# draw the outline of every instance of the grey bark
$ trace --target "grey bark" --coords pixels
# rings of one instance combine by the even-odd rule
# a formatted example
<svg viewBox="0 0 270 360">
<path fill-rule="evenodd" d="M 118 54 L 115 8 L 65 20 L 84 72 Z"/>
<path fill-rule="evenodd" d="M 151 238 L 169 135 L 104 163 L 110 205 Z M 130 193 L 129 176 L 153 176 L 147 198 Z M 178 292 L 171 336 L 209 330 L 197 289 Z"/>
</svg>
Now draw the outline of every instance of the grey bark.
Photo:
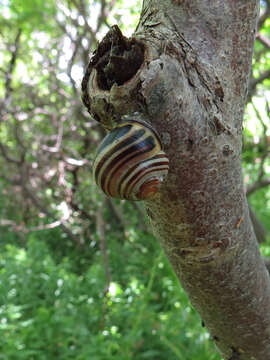
<svg viewBox="0 0 270 360">
<path fill-rule="evenodd" d="M 242 179 L 241 158 L 241 147 L 242 121 L 251 64 L 259 2 L 255 0 L 190 0 L 144 0 L 139 24 L 134 35 L 137 42 L 144 44 L 145 49 L 143 62 L 132 78 L 120 85 L 115 82 L 110 89 L 102 90 L 97 83 L 97 70 L 90 71 L 87 91 L 90 99 L 87 106 L 91 114 L 98 118 L 106 117 L 113 123 L 119 115 L 139 110 L 161 135 L 164 148 L 170 160 L 169 176 L 156 197 L 146 202 L 146 208 L 156 236 L 160 241 L 193 306 L 197 309 L 224 359 L 238 360 L 261 360 L 270 359 L 270 287 L 269 276 L 262 259 L 251 223 Z"/>
</svg>

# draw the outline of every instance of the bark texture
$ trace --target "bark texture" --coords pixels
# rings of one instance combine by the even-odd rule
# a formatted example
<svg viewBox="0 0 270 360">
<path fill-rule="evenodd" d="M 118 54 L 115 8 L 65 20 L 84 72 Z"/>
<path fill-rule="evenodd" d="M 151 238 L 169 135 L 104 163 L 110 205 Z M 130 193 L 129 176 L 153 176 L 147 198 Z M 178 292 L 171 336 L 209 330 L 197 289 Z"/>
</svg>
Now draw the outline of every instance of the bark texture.
<svg viewBox="0 0 270 360">
<path fill-rule="evenodd" d="M 242 119 L 250 70 L 258 9 L 258 1 L 222 0 L 144 0 L 140 21 L 133 38 L 129 40 L 121 36 L 115 27 L 96 53 L 97 58 L 89 65 L 83 85 L 84 101 L 90 113 L 96 118 L 112 125 L 121 115 L 137 111 L 154 126 L 161 136 L 164 148 L 170 160 L 170 171 L 166 182 L 154 199 L 145 203 L 156 236 L 160 241 L 193 305 L 200 314 L 225 360 L 261 360 L 270 359 L 270 286 L 269 275 L 262 260 L 250 220 L 249 211 L 242 183 L 241 150 Z M 116 64 L 124 64 L 128 65 L 128 76 L 120 83 Z M 130 69 L 136 48 L 145 55 L 141 64 L 141 57 L 134 60 L 134 72 Z M 100 58 L 105 59 L 104 54 L 114 48 L 117 42 L 117 47 L 112 58 L 99 63 Z M 107 84 L 105 89 L 100 80 Z"/>
</svg>

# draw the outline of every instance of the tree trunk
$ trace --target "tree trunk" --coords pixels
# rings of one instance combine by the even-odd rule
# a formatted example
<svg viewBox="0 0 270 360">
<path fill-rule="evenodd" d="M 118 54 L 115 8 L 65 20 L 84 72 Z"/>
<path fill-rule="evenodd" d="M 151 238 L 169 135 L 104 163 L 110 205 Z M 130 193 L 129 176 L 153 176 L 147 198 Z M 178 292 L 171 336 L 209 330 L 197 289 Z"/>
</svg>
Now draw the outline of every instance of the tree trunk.
<svg viewBox="0 0 270 360">
<path fill-rule="evenodd" d="M 156 236 L 160 241 L 192 304 L 200 314 L 224 359 L 270 360 L 270 287 L 269 276 L 262 259 L 250 220 L 249 211 L 243 187 L 241 163 L 241 153 L 242 121 L 253 49 L 258 11 L 258 1 L 228 0 L 144 0 L 140 21 L 132 40 L 114 34 L 119 31 L 115 27 L 101 44 L 88 68 L 83 84 L 84 101 L 92 115 L 99 120 L 105 118 L 111 125 L 120 116 L 137 110 L 154 126 L 161 136 L 164 148 L 170 160 L 169 176 L 156 197 L 146 202 L 146 208 Z M 117 43 L 118 49 L 121 42 L 127 44 L 125 56 L 114 57 L 114 67 L 119 66 L 120 71 L 114 71 L 114 78 L 104 84 L 99 72 L 108 64 L 108 59 Z M 138 55 L 143 48 L 143 59 Z"/>
</svg>

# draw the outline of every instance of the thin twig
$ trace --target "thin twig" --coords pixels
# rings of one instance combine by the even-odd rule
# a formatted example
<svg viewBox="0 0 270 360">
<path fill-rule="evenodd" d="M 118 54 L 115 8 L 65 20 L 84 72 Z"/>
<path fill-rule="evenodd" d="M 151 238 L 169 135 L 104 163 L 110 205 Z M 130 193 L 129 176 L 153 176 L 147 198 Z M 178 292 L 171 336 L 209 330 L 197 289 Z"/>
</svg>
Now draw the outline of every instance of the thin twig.
<svg viewBox="0 0 270 360">
<path fill-rule="evenodd" d="M 6 73 L 5 84 L 5 92 L 6 90 L 5 96 L 6 100 L 8 98 L 12 90 L 11 87 L 12 74 L 14 70 L 15 65 L 18 53 L 20 37 L 22 33 L 22 29 L 19 29 L 16 36 L 14 44 L 11 48 L 11 60 L 10 60 L 8 69 Z"/>
<path fill-rule="evenodd" d="M 270 184 L 270 177 L 265 178 L 265 166 L 264 168 L 265 163 L 269 156 L 268 141 L 267 132 L 268 128 L 264 122 L 260 113 L 253 102 L 252 103 L 253 109 L 256 114 L 257 118 L 261 124 L 261 125 L 263 129 L 263 137 L 261 142 L 263 145 L 262 155 L 261 155 L 259 168 L 257 178 L 255 182 L 247 187 L 247 191 L 246 192 L 247 196 L 249 196 L 257 190 L 267 186 Z M 268 107 L 269 105 L 267 101 L 266 102 L 266 111 L 268 111 Z"/>
<path fill-rule="evenodd" d="M 105 235 L 105 226 L 103 218 L 103 206 L 101 206 L 98 211 L 96 220 L 97 222 L 97 233 L 99 237 L 100 244 L 100 248 L 103 256 L 103 261 L 105 270 L 106 280 L 106 284 L 104 290 L 104 297 L 103 310 L 101 319 L 100 324 L 100 329 L 103 330 L 105 326 L 106 316 L 108 305 L 107 307 L 108 302 L 108 298 L 107 296 L 112 278 L 110 270 L 109 261 L 107 250 L 107 247 Z"/>
<path fill-rule="evenodd" d="M 270 78 L 270 69 L 262 73 L 261 74 L 258 78 L 251 78 L 249 82 L 248 91 L 249 91 L 248 96 L 248 100 L 249 102 L 251 98 L 254 94 L 256 90 L 257 85 L 261 84 L 263 81 Z"/>
<path fill-rule="evenodd" d="M 270 49 L 270 39 L 263 35 L 264 34 L 258 33 L 257 34 L 256 39 L 258 39 L 263 45 L 269 49 Z"/>
<path fill-rule="evenodd" d="M 104 297 L 108 293 L 109 287 L 112 279 L 109 264 L 109 260 L 107 251 L 107 247 L 105 235 L 105 226 L 103 218 L 103 206 L 101 206 L 98 211 L 97 214 L 97 233 L 99 237 L 101 251 L 103 256 L 103 261 L 105 270 L 106 278 L 106 285 L 104 291 Z"/>
<path fill-rule="evenodd" d="M 7 219 L 4 219 L 0 220 L 0 226 L 3 227 L 11 227 L 14 232 L 22 233 L 21 232 L 28 234 L 26 233 L 29 233 L 37 231 L 41 231 L 55 228 L 61 226 L 61 221 L 59 220 L 53 222 L 48 224 L 42 224 L 34 227 L 28 228 L 23 224 L 18 224 L 14 221 Z"/>
</svg>

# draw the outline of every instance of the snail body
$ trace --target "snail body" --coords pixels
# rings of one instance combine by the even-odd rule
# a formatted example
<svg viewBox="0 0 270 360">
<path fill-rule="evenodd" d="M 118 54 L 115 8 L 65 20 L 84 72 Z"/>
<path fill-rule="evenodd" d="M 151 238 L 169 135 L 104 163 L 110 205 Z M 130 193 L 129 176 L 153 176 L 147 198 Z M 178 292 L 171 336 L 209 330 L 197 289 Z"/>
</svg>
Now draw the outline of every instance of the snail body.
<svg viewBox="0 0 270 360">
<path fill-rule="evenodd" d="M 97 151 L 93 166 L 93 172 L 96 183 L 107 196 L 130 200 L 145 200 L 154 196 L 160 187 L 167 175 L 169 167 L 169 161 L 166 155 L 162 149 L 161 141 L 157 133 L 149 124 L 142 121 L 134 120 L 125 120 L 120 123 L 104 138 Z"/>
</svg>

